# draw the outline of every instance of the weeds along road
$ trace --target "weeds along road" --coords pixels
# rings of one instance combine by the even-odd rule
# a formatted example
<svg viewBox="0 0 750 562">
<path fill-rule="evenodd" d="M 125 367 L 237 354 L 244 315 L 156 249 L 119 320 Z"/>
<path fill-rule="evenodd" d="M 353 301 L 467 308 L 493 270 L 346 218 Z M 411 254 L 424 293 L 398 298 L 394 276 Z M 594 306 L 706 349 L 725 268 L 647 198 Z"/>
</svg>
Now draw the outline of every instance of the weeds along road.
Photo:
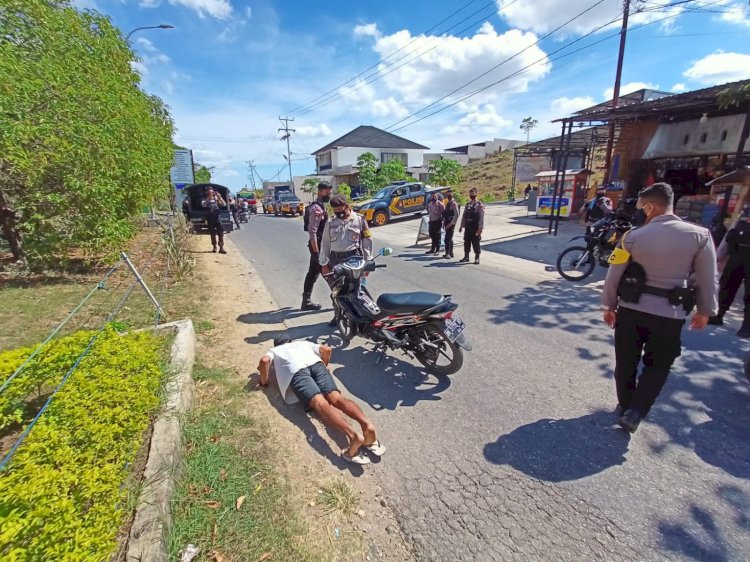
<svg viewBox="0 0 750 562">
<path fill-rule="evenodd" d="M 683 353 L 650 417 L 631 438 L 615 427 L 611 335 L 600 320 L 598 293 L 594 288 L 553 279 L 529 281 L 516 272 L 508 276 L 487 251 L 480 266 L 456 264 L 424 255 L 425 248 L 411 248 L 419 221 L 411 220 L 373 229 L 375 247 L 392 246 L 395 255 L 380 259 L 389 266 L 369 277 L 371 293 L 429 290 L 454 295 L 474 348 L 460 372 L 443 381 L 424 376 L 414 362 L 394 353 L 379 363 L 360 338 L 334 353 L 336 379 L 379 426 L 381 439 L 390 449 L 380 463 L 368 466 L 363 476 L 376 478 L 398 518 L 403 533 L 419 560 L 660 560 L 664 559 L 741 560 L 750 552 L 750 456 L 747 445 L 750 422 L 750 395 L 740 367 L 745 347 L 728 328 L 685 333 Z M 333 312 L 302 313 L 298 310 L 308 254 L 301 220 L 259 215 L 230 236 L 261 275 L 279 308 L 276 319 L 285 319 L 295 337 L 315 337 L 337 343 L 326 324 Z M 323 280 L 318 281 L 313 298 L 329 308 L 331 304 Z"/>
</svg>

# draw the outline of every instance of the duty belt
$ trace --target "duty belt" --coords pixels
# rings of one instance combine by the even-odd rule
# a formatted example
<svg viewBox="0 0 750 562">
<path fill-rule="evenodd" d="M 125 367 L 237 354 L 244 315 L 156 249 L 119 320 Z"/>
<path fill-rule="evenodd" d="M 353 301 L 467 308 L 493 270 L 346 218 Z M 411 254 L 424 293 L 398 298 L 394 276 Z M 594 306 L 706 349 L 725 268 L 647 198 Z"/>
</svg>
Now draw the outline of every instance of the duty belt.
<svg viewBox="0 0 750 562">
<path fill-rule="evenodd" d="M 672 289 L 666 289 L 645 285 L 642 288 L 642 293 L 656 296 L 666 298 L 673 307 L 682 306 L 688 315 L 696 305 L 696 295 L 694 287 L 676 287 Z"/>
</svg>

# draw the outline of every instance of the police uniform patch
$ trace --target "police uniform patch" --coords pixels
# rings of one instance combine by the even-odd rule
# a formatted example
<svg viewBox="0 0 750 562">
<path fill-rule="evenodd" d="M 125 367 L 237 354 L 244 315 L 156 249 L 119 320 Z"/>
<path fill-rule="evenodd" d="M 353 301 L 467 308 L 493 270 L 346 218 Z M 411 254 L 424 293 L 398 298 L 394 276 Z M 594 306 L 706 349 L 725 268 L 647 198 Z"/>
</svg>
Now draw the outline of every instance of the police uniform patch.
<svg viewBox="0 0 750 562">
<path fill-rule="evenodd" d="M 367 229 L 362 232 L 362 236 L 363 238 L 367 238 L 371 237 L 371 233 L 369 229 Z"/>
</svg>

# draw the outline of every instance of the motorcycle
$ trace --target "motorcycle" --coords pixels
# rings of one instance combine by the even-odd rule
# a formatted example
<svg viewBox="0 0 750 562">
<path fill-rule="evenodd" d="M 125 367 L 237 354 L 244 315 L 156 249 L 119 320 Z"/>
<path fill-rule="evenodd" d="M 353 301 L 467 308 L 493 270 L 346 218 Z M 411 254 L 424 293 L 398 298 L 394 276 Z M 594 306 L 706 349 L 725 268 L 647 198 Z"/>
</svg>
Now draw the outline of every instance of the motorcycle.
<svg viewBox="0 0 750 562">
<path fill-rule="evenodd" d="M 608 216 L 594 223 L 589 234 L 574 237 L 569 241 L 584 239 L 587 246 L 573 246 L 565 249 L 557 258 L 556 267 L 559 274 L 564 278 L 571 281 L 580 281 L 592 274 L 597 263 L 604 267 L 608 267 L 608 260 L 611 253 L 617 245 L 625 232 L 632 228 L 631 223 L 624 218 L 617 216 Z"/>
<path fill-rule="evenodd" d="M 239 214 L 239 221 L 242 223 L 247 223 L 249 219 L 249 211 L 246 209 L 240 209 Z"/>
<path fill-rule="evenodd" d="M 381 294 L 375 302 L 363 282 L 367 274 L 387 265 L 355 256 L 335 266 L 329 275 L 337 327 L 341 338 L 347 342 L 359 335 L 375 343 L 375 350 L 381 353 L 378 362 L 383 358 L 387 350 L 400 350 L 406 355 L 419 361 L 429 373 L 439 376 L 451 375 L 459 371 L 463 363 L 463 350 L 470 351 L 472 347 L 464 333 L 466 323 L 453 313 L 458 307 L 450 295 L 422 292 Z M 393 252 L 389 247 L 379 251 L 378 256 L 386 256 Z"/>
</svg>

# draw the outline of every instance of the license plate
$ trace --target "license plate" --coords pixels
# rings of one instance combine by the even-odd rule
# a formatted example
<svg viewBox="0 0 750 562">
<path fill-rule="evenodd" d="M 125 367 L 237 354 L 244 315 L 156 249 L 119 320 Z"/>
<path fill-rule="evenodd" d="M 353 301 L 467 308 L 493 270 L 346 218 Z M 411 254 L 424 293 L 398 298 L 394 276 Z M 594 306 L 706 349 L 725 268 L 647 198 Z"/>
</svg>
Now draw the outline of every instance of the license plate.
<svg viewBox="0 0 750 562">
<path fill-rule="evenodd" d="M 453 343 L 461 334 L 465 330 L 466 326 L 465 322 L 461 318 L 455 317 L 446 323 L 445 333 L 449 340 Z"/>
</svg>

